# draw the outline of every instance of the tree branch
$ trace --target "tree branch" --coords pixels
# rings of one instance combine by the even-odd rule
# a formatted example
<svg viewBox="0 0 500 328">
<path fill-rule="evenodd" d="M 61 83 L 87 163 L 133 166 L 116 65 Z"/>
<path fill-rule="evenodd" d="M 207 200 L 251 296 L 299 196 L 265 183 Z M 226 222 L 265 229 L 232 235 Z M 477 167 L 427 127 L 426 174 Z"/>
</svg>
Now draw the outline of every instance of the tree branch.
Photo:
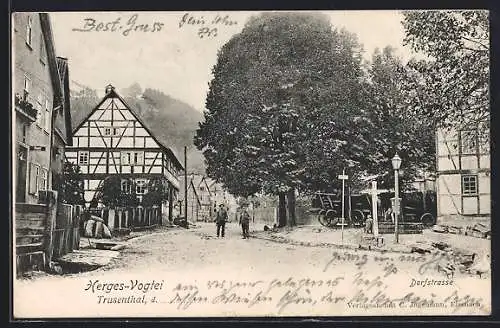
<svg viewBox="0 0 500 328">
<path fill-rule="evenodd" d="M 462 39 L 472 42 L 479 45 L 480 46 L 486 49 L 487 50 L 489 50 L 489 47 L 486 45 L 477 40 L 473 39 L 463 36 L 462 35 Z M 480 50 L 478 49 L 477 49 L 478 51 Z"/>
</svg>

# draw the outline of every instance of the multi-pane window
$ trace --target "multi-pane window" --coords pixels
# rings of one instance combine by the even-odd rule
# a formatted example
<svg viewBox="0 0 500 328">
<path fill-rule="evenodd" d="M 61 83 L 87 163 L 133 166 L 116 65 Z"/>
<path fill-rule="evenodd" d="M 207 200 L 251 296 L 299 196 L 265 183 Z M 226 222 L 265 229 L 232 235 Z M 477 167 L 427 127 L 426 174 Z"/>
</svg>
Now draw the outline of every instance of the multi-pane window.
<svg viewBox="0 0 500 328">
<path fill-rule="evenodd" d="M 460 142 L 461 146 L 461 153 L 464 154 L 476 154 L 477 152 L 477 130 L 463 130 L 465 131 L 461 131 L 461 138 Z"/>
<path fill-rule="evenodd" d="M 78 154 L 78 164 L 82 164 L 85 165 L 89 163 L 89 152 L 87 151 L 79 151 Z"/>
<path fill-rule="evenodd" d="M 465 195 L 477 195 L 478 191 L 478 180 L 476 175 L 466 175 L 462 176 L 462 194 Z"/>
<path fill-rule="evenodd" d="M 121 152 L 121 165 L 143 165 L 144 163 L 144 152 L 124 151 L 125 152 Z"/>
<path fill-rule="evenodd" d="M 107 136 L 118 136 L 120 131 L 119 128 L 113 127 L 108 127 L 104 128 L 104 135 Z"/>
<path fill-rule="evenodd" d="M 29 16 L 28 17 L 26 28 L 26 44 L 31 47 L 32 43 L 32 27 L 33 21 L 32 23 L 32 18 L 33 17 Z"/>
<path fill-rule="evenodd" d="M 45 65 L 46 61 L 46 52 L 45 45 L 42 33 L 40 36 L 40 59 L 41 63 Z"/>
<path fill-rule="evenodd" d="M 26 76 L 25 74 L 24 79 L 24 83 L 23 96 L 23 100 L 27 101 L 30 93 L 31 87 L 31 81 L 27 74 Z"/>
<path fill-rule="evenodd" d="M 143 179 L 137 179 L 136 182 L 136 194 L 138 195 L 142 195 L 146 193 L 147 191 L 147 180 Z"/>
<path fill-rule="evenodd" d="M 132 190 L 132 184 L 130 180 L 126 179 L 122 179 L 121 182 L 121 188 L 122 192 L 130 194 Z"/>
<path fill-rule="evenodd" d="M 38 189 L 41 190 L 46 190 L 47 186 L 47 179 L 48 171 L 44 169 L 41 169 L 39 182 L 39 186 Z"/>
<path fill-rule="evenodd" d="M 34 163 L 30 163 L 30 175 L 29 192 L 36 195 L 37 194 L 39 190 L 45 190 L 47 187 L 48 174 L 48 170 Z"/>
</svg>

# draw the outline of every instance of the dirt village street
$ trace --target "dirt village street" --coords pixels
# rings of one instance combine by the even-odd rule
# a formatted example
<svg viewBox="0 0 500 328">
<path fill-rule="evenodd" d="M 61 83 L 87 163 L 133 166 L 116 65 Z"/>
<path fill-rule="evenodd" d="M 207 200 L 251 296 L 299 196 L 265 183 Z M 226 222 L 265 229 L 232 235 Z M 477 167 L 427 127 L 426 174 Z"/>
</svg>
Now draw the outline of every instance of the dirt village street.
<svg viewBox="0 0 500 328">
<path fill-rule="evenodd" d="M 205 316 L 276 315 L 328 315 L 330 310 L 337 313 L 340 305 L 346 314 L 367 315 L 370 308 L 375 307 L 379 314 L 389 313 L 394 306 L 405 307 L 405 314 L 422 313 L 439 314 L 440 307 L 454 307 L 457 314 L 472 313 L 481 307 L 486 314 L 490 296 L 485 292 L 484 298 L 470 297 L 478 290 L 489 291 L 487 275 L 481 277 L 457 270 L 450 274 L 440 270 L 449 258 L 440 253 L 426 254 L 403 252 L 383 252 L 345 248 L 278 241 L 268 237 L 272 234 L 253 230 L 251 239 L 242 239 L 240 226 L 235 222 L 226 224 L 226 238 L 217 238 L 214 223 L 200 223 L 189 229 L 174 227 L 161 227 L 128 240 L 118 256 L 107 265 L 92 271 L 60 275 L 42 274 L 16 281 L 15 291 L 20 313 L 50 316 L 61 311 L 55 309 L 76 299 L 75 306 L 67 308 L 63 315 L 74 316 L 97 315 L 100 307 L 118 305 L 109 303 L 142 303 L 151 305 L 145 309 L 132 305 L 115 309 L 137 316 Z M 292 231 L 295 240 L 300 241 L 300 230 L 305 234 L 312 229 L 303 228 Z M 124 288 L 132 293 L 128 300 L 121 298 Z M 475 247 L 487 247 L 490 240 L 482 240 Z M 39 295 L 50 295 L 50 303 Z M 114 314 L 107 308 L 106 316 Z M 304 303 L 310 303 L 310 307 L 304 307 Z"/>
</svg>

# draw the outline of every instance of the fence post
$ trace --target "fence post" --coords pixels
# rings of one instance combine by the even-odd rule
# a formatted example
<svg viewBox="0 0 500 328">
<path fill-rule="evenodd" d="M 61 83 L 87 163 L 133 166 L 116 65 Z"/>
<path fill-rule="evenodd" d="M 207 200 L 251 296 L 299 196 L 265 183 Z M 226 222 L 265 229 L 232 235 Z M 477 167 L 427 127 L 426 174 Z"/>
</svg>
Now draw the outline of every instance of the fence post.
<svg viewBox="0 0 500 328">
<path fill-rule="evenodd" d="M 129 214 L 129 209 L 125 207 L 123 210 L 123 215 L 125 216 L 123 221 L 123 228 L 128 228 L 129 226 L 129 222 L 128 218 Z"/>
<path fill-rule="evenodd" d="M 114 230 L 115 212 L 118 209 L 113 208 L 109 208 L 107 220 L 105 220 L 105 222 L 111 232 L 115 231 Z"/>
<path fill-rule="evenodd" d="M 124 211 L 122 207 L 118 208 L 117 209 L 117 214 L 118 218 L 117 227 L 119 229 L 123 228 L 122 225 L 122 218 Z M 111 228 L 110 229 L 111 231 Z"/>
<path fill-rule="evenodd" d="M 74 230 L 73 239 L 73 248 L 74 250 L 78 250 L 80 245 L 80 223 L 82 220 L 82 216 L 83 212 L 82 207 L 81 205 L 75 205 L 74 208 L 74 219 L 73 232 Z"/>
<path fill-rule="evenodd" d="M 39 203 L 47 205 L 47 214 L 46 219 L 45 230 L 47 238 L 44 247 L 46 259 L 45 264 L 47 265 L 52 262 L 52 256 L 54 245 L 54 232 L 56 223 L 57 215 L 57 192 L 50 190 L 39 191 Z"/>
</svg>

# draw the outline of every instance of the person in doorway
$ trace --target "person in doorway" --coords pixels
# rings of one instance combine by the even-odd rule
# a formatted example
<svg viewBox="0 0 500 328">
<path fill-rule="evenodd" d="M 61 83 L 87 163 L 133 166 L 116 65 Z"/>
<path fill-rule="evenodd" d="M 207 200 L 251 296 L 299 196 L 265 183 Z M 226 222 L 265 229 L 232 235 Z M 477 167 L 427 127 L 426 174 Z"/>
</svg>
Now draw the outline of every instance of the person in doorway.
<svg viewBox="0 0 500 328">
<path fill-rule="evenodd" d="M 216 217 L 217 237 L 220 237 L 224 238 L 225 234 L 225 223 L 226 223 L 228 219 L 228 215 L 226 209 L 225 209 L 223 204 L 220 204 Z"/>
<path fill-rule="evenodd" d="M 249 238 L 249 228 L 250 216 L 246 208 L 243 208 L 240 217 L 239 222 L 242 228 L 243 238 L 244 239 Z"/>
</svg>

